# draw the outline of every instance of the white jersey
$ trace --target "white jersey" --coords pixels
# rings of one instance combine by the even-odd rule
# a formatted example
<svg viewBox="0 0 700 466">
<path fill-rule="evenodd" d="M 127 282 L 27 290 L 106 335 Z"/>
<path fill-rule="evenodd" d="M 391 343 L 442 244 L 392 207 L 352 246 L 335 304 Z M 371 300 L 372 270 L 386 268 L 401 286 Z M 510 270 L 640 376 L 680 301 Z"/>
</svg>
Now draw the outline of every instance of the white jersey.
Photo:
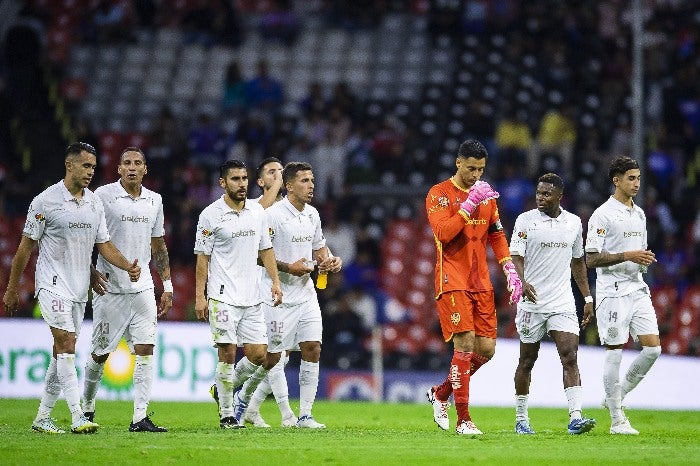
<svg viewBox="0 0 700 466">
<path fill-rule="evenodd" d="M 148 267 L 152 257 L 151 244 L 151 238 L 164 236 L 164 220 L 162 199 L 160 195 L 142 186 L 139 198 L 132 198 L 122 186 L 119 180 L 96 189 L 95 194 L 100 197 L 104 206 L 107 225 L 114 244 L 130 262 L 136 259 L 144 272 L 149 273 L 142 273 L 138 282 L 131 282 L 127 272 L 112 265 L 99 254 L 96 269 L 108 276 L 107 289 L 109 293 L 137 293 L 154 287 L 152 276 Z"/>
<path fill-rule="evenodd" d="M 325 239 L 322 232 L 320 216 L 316 208 L 306 203 L 301 213 L 286 197 L 265 210 L 270 226 L 270 236 L 275 252 L 276 259 L 282 262 L 292 263 L 302 258 L 313 260 L 313 251 L 323 248 L 325 244 Z M 291 305 L 303 303 L 315 298 L 316 292 L 309 274 L 299 277 L 280 271 L 279 275 L 284 299 L 284 305 Z M 261 290 L 267 290 L 271 285 L 271 278 L 265 273 Z"/>
<path fill-rule="evenodd" d="M 608 200 L 595 210 L 589 220 L 585 251 L 595 253 L 605 252 L 613 254 L 631 250 L 647 249 L 647 241 L 646 218 L 642 209 L 635 204 L 631 208 L 626 206 L 611 196 Z M 596 293 L 597 297 L 624 296 L 640 289 L 648 289 L 642 277 L 642 266 L 631 261 L 626 261 L 615 265 L 596 268 Z"/>
<path fill-rule="evenodd" d="M 552 218 L 536 209 L 519 214 L 516 220 L 510 244 L 510 254 L 524 257 L 524 280 L 533 286 L 537 294 L 537 304 L 524 299 L 517 303 L 517 309 L 529 312 L 575 312 L 575 303 L 571 285 L 571 259 L 583 257 L 582 223 L 579 217 L 563 209 L 558 217 Z"/>
<path fill-rule="evenodd" d="M 227 205 L 222 196 L 204 209 L 200 215 L 197 227 L 194 253 L 210 256 L 207 285 L 207 297 L 235 306 L 248 307 L 262 303 L 259 291 L 260 277 L 257 262 L 259 251 L 272 248 L 268 232 L 268 224 L 264 209 L 258 202 L 246 201 L 241 212 L 236 212 Z"/>
<path fill-rule="evenodd" d="M 68 191 L 63 180 L 47 188 L 34 198 L 30 206 L 23 231 L 24 235 L 39 243 L 39 252 L 35 274 L 35 292 L 37 296 L 41 288 L 76 302 L 87 302 L 90 279 L 90 267 L 92 254 L 95 243 L 104 243 L 110 240 L 102 202 L 93 192 L 85 187 L 82 199 L 78 200 Z"/>
</svg>

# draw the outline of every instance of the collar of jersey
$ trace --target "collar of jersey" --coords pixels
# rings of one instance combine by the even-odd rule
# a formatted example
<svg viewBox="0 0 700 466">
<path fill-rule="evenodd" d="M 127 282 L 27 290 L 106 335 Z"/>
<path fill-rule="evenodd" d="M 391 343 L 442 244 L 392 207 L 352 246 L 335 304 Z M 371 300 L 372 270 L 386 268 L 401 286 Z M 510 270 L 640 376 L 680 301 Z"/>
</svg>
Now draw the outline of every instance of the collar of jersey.
<svg viewBox="0 0 700 466">
<path fill-rule="evenodd" d="M 303 209 L 302 211 L 298 211 L 298 210 L 294 205 L 293 206 L 286 195 L 280 202 L 283 202 L 283 205 L 295 216 L 303 215 L 306 213 L 307 209 L 307 204 L 305 204 Z"/>
<path fill-rule="evenodd" d="M 77 200 L 68 190 L 63 180 L 62 180 L 57 184 L 60 184 L 60 188 L 63 195 L 64 202 L 65 201 Z M 80 201 L 86 202 L 91 199 L 92 192 L 87 187 L 83 189 L 83 197 Z"/>
<path fill-rule="evenodd" d="M 141 186 L 141 192 L 139 196 L 135 197 L 131 196 L 125 189 L 121 184 L 119 180 L 118 180 L 113 184 L 117 185 L 117 189 L 121 191 L 119 197 L 129 197 L 133 199 L 142 199 L 146 198 L 145 194 L 147 189 L 143 186 Z"/>
</svg>

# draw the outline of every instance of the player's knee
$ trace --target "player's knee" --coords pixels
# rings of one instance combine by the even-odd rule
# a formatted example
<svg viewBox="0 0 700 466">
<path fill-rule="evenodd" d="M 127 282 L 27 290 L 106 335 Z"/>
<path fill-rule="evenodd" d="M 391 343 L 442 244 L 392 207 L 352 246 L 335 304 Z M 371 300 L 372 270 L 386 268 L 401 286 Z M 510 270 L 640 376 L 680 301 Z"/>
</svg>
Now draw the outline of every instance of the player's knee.
<svg viewBox="0 0 700 466">
<path fill-rule="evenodd" d="M 270 370 L 278 363 L 281 358 L 281 353 L 267 353 L 264 361 L 263 366 L 265 369 Z"/>
<path fill-rule="evenodd" d="M 661 347 L 659 346 L 645 346 L 644 348 L 643 346 L 641 353 L 647 358 L 652 361 L 656 361 L 659 357 L 661 353 Z"/>
</svg>

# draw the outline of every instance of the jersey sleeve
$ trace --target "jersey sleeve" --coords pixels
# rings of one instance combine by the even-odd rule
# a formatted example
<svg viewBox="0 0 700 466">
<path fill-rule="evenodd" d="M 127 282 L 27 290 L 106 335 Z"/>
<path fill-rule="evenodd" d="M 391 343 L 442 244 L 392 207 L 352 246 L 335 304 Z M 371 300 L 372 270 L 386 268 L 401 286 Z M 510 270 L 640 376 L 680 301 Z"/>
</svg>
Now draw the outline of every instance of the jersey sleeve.
<svg viewBox="0 0 700 466">
<path fill-rule="evenodd" d="M 258 248 L 259 252 L 260 251 L 272 248 L 272 244 L 270 232 L 270 222 L 267 215 L 262 206 L 258 204 L 260 211 L 260 219 L 261 231 L 260 240 Z"/>
<path fill-rule="evenodd" d="M 516 219 L 510 243 L 510 252 L 512 255 L 516 255 L 524 257 L 526 253 L 527 239 L 527 227 L 526 229 L 524 214 L 520 214 Z"/>
<path fill-rule="evenodd" d="M 215 238 L 213 228 L 211 224 L 211 220 L 207 214 L 206 210 L 200 214 L 197 226 L 194 251 L 195 254 L 204 254 L 210 256 L 213 250 Z"/>
<path fill-rule="evenodd" d="M 23 230 L 23 234 L 33 240 L 38 241 L 43 236 L 46 226 L 46 216 L 45 207 L 43 201 L 39 196 L 32 201 L 29 207 L 27 216 Z"/>
<path fill-rule="evenodd" d="M 584 254 L 583 245 L 582 228 L 582 224 L 579 218 L 577 221 L 577 230 L 576 237 L 573 243 L 572 248 L 572 257 L 577 258 L 581 258 Z"/>
<path fill-rule="evenodd" d="M 151 236 L 155 238 L 159 238 L 164 236 L 165 232 L 164 225 L 164 208 L 161 196 L 156 196 L 154 201 L 158 203 L 158 210 L 152 231 Z"/>
<path fill-rule="evenodd" d="M 599 253 L 602 251 L 608 229 L 607 221 L 598 212 L 594 212 L 591 216 L 588 223 L 587 238 L 586 237 L 585 250 L 587 252 Z"/>
<path fill-rule="evenodd" d="M 101 244 L 110 241 L 110 236 L 109 231 L 107 226 L 106 217 L 104 206 L 102 201 L 99 196 L 94 196 L 95 200 L 95 204 L 100 213 L 100 217 L 99 224 L 95 240 L 95 244 Z"/>
<path fill-rule="evenodd" d="M 426 208 L 428 219 L 435 237 L 442 243 L 448 243 L 458 235 L 462 230 L 464 226 L 464 218 L 457 213 L 453 215 L 450 213 L 448 193 L 444 192 L 437 184 L 429 192 L 426 198 Z"/>
<path fill-rule="evenodd" d="M 497 259 L 499 264 L 511 259 L 509 246 L 507 240 L 500 218 L 497 205 L 495 199 L 491 199 L 488 203 L 493 203 L 489 224 L 488 233 L 488 238 L 494 253 Z"/>
</svg>

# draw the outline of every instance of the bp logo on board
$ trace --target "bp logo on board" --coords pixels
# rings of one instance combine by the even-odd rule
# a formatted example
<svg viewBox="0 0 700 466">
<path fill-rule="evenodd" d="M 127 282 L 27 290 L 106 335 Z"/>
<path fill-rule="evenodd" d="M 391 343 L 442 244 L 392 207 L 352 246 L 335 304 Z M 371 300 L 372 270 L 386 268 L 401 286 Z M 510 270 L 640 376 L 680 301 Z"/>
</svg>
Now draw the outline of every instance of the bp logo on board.
<svg viewBox="0 0 700 466">
<path fill-rule="evenodd" d="M 123 338 L 119 343 L 115 351 L 111 353 L 105 365 L 102 380 L 102 386 L 111 391 L 117 393 L 130 391 L 133 385 L 133 375 L 135 364 L 135 356 L 132 354 L 128 345 Z"/>
</svg>

